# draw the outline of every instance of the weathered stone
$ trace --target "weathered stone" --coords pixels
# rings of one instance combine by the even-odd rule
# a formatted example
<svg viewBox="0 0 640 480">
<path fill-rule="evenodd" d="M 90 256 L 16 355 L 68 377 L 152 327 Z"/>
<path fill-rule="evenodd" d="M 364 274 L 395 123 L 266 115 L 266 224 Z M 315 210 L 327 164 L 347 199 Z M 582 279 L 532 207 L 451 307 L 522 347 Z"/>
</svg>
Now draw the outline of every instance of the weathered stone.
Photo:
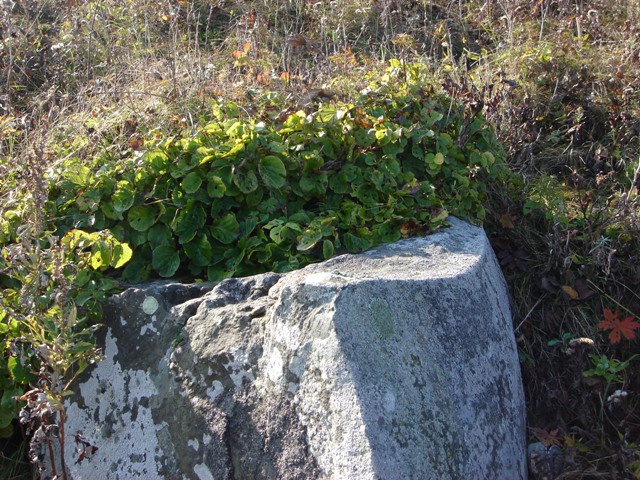
<svg viewBox="0 0 640 480">
<path fill-rule="evenodd" d="M 464 478 L 525 479 L 524 402 L 505 284 L 483 230 L 452 218 L 452 227 L 427 237 L 405 240 L 358 255 L 346 255 L 287 274 L 267 274 L 210 285 L 151 284 L 127 290 L 111 300 L 102 339 L 106 356 L 76 387 L 80 395 L 68 405 L 67 438 L 79 431 L 100 449 L 90 458 L 74 465 L 78 454 L 67 444 L 67 463 L 73 478 L 304 479 L 460 479 Z"/>
</svg>

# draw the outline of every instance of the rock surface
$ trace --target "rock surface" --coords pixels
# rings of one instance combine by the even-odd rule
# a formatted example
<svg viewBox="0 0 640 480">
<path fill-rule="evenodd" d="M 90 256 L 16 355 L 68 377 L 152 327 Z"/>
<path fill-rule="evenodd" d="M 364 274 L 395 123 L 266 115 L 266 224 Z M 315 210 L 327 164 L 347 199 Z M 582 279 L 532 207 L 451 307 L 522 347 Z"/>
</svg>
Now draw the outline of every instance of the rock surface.
<svg viewBox="0 0 640 480">
<path fill-rule="evenodd" d="M 127 479 L 134 478 L 201 479 L 517 479 L 526 478 L 524 399 L 505 283 L 483 230 L 452 218 L 451 227 L 424 238 L 408 239 L 357 255 L 346 255 L 287 274 L 267 274 L 209 284 L 184 285 L 155 283 L 127 290 L 111 300 L 102 336 L 106 359 L 86 374 L 76 388 L 78 394 L 67 406 L 67 439 L 79 432 L 99 450 L 79 464 L 71 440 L 66 447 L 68 468 L 74 479 Z"/>
</svg>

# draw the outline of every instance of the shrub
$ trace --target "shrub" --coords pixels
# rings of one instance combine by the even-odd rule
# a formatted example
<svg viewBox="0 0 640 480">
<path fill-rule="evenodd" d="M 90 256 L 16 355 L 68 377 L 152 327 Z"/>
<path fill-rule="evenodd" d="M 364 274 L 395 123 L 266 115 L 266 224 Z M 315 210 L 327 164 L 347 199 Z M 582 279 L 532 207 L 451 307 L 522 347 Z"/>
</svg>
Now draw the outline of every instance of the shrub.
<svg viewBox="0 0 640 480">
<path fill-rule="evenodd" d="M 73 228 L 92 230 L 108 229 L 134 249 L 133 258 L 123 274 L 128 281 L 140 281 L 154 275 L 165 277 L 183 275 L 211 280 L 258 273 L 268 270 L 285 271 L 344 252 L 359 252 L 377 244 L 432 231 L 443 225 L 449 213 L 477 221 L 483 220 L 486 181 L 505 173 L 502 154 L 491 128 L 480 115 L 470 115 L 447 97 L 432 93 L 418 64 L 408 66 L 394 60 L 387 74 L 376 80 L 353 103 L 331 102 L 306 110 L 284 109 L 284 102 L 275 92 L 256 95 L 254 114 L 250 119 L 232 102 L 214 104 L 212 117 L 203 121 L 196 134 L 165 138 L 143 152 L 135 151 L 125 159 L 96 159 L 93 168 L 71 159 L 57 166 L 59 173 L 49 194 L 49 205 L 60 235 Z"/>
</svg>

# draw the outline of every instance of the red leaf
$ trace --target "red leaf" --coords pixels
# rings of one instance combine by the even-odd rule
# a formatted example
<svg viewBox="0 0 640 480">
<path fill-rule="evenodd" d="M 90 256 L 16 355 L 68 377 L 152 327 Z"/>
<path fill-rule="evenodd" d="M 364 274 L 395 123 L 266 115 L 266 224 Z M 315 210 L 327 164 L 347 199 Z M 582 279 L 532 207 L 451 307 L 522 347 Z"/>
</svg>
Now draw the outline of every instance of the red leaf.
<svg viewBox="0 0 640 480">
<path fill-rule="evenodd" d="M 635 330 L 640 328 L 640 323 L 634 320 L 633 316 L 629 316 L 622 320 L 618 319 L 619 311 L 612 312 L 608 309 L 604 309 L 605 320 L 604 320 L 597 324 L 598 328 L 605 330 L 612 330 L 609 333 L 609 339 L 611 344 L 618 344 L 621 340 L 622 336 L 629 340 L 635 340 Z"/>
<path fill-rule="evenodd" d="M 555 429 L 551 431 L 548 431 L 544 429 L 535 427 L 531 427 L 530 429 L 533 434 L 548 448 L 552 445 L 561 445 L 560 439 L 558 437 L 559 429 Z"/>
</svg>

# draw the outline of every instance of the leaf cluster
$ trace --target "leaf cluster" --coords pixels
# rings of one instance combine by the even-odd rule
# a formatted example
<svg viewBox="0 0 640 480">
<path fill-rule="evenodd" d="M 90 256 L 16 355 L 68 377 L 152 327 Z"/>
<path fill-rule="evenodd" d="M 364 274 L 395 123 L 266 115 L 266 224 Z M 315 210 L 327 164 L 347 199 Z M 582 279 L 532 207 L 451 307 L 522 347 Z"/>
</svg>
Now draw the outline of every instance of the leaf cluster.
<svg viewBox="0 0 640 480">
<path fill-rule="evenodd" d="M 429 232 L 444 225 L 448 213 L 482 222 L 487 180 L 506 175 L 502 155 L 493 131 L 481 115 L 471 115 L 445 96 L 435 94 L 419 77 L 417 66 L 409 82 L 400 79 L 393 64 L 388 74 L 351 103 L 336 102 L 298 111 L 284 109 L 283 100 L 273 93 L 262 94 L 262 111 L 248 120 L 233 102 L 215 104 L 212 117 L 203 123 L 196 134 L 165 138 L 144 152 L 110 162 L 97 160 L 93 168 L 70 159 L 58 167 L 60 172 L 51 189 L 48 204 L 60 235 L 73 228 L 111 230 L 120 241 L 128 243 L 135 252 L 123 275 L 133 283 L 153 276 L 170 277 L 178 275 L 214 280 L 268 271 L 285 271 L 344 252 L 358 252 L 380 243 Z"/>
<path fill-rule="evenodd" d="M 89 365 L 99 359 L 100 354 L 94 343 L 93 336 L 100 310 L 100 303 L 114 286 L 114 282 L 98 273 L 107 268 L 118 268 L 129 260 L 131 252 L 127 245 L 119 243 L 110 232 L 103 231 L 90 233 L 77 230 L 70 231 L 60 240 L 35 229 L 22 228 L 20 241 L 3 245 L 0 255 L 0 370 L 0 438 L 11 436 L 13 429 L 13 421 L 24 405 L 16 399 L 23 394 L 28 384 L 42 392 L 47 405 L 61 405 L 60 398 L 64 395 L 73 379 Z"/>
</svg>

